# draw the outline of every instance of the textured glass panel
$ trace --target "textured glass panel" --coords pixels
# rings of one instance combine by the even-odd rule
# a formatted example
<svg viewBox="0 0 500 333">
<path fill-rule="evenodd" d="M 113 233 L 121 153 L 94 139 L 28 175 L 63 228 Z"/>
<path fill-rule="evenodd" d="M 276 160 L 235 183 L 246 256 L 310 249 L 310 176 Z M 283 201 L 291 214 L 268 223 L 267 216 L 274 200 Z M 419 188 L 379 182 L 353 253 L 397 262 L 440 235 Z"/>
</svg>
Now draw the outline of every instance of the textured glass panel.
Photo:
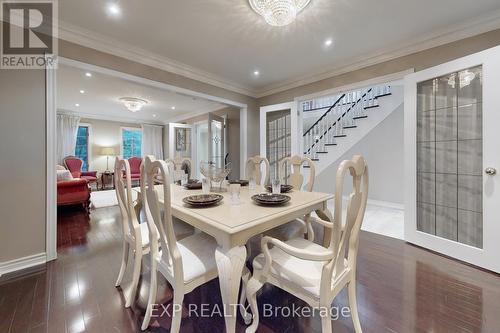
<svg viewBox="0 0 500 333">
<path fill-rule="evenodd" d="M 417 230 L 431 234 L 435 234 L 436 221 L 435 206 L 434 204 L 430 204 L 422 203 L 417 202 Z"/>
<path fill-rule="evenodd" d="M 463 106 L 459 106 L 458 111 L 458 140 L 473 139 L 482 139 L 482 103 L 472 104 Z"/>
<path fill-rule="evenodd" d="M 419 112 L 417 122 L 417 142 L 424 142 L 435 141 L 435 130 L 436 132 L 435 123 L 435 119 L 436 111 L 427 111 L 425 112 Z"/>
<path fill-rule="evenodd" d="M 457 241 L 458 237 L 457 232 L 458 225 L 457 216 L 458 213 L 456 208 L 452 208 L 441 206 L 436 206 L 436 235 L 445 238 L 452 240 Z"/>
<path fill-rule="evenodd" d="M 435 110 L 434 82 L 435 80 L 430 80 L 423 82 L 419 83 L 417 87 L 417 110 L 418 112 L 430 110 Z"/>
<path fill-rule="evenodd" d="M 454 73 L 449 75 L 444 76 L 437 79 L 436 92 L 435 91 L 436 99 L 436 109 L 455 107 L 457 106 L 457 91 L 458 91 L 456 83 L 455 85 L 456 78 L 456 74 Z"/>
<path fill-rule="evenodd" d="M 452 107 L 448 108 L 439 109 L 435 111 L 435 131 L 436 129 L 435 138 L 436 141 L 442 141 L 457 140 L 457 107 Z"/>
<path fill-rule="evenodd" d="M 479 103 L 482 102 L 482 69 L 480 65 L 478 67 L 467 69 L 458 73 L 458 76 L 460 80 L 458 92 L 458 104 L 459 106 Z"/>
<path fill-rule="evenodd" d="M 480 213 L 464 210 L 458 209 L 458 241 L 462 243 L 481 248 L 483 247 L 482 213 Z"/>
<path fill-rule="evenodd" d="M 417 228 L 421 231 L 477 247 L 482 247 L 482 168 L 482 79 L 481 66 L 475 68 L 467 69 L 417 84 Z"/>
</svg>

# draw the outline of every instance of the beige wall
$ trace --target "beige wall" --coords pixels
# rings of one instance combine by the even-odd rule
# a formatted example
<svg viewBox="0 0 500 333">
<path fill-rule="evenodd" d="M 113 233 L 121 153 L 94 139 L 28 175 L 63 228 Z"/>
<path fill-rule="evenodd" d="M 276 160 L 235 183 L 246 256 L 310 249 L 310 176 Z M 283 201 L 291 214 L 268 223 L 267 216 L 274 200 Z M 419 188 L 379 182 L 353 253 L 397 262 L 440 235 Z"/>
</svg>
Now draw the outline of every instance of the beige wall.
<svg viewBox="0 0 500 333">
<path fill-rule="evenodd" d="M 240 179 L 240 153 L 241 149 L 240 144 L 240 110 L 236 108 L 232 107 L 227 107 L 212 112 L 216 115 L 221 116 L 227 115 L 228 123 L 228 138 L 229 146 L 228 148 L 232 166 L 232 170 L 229 179 Z M 187 124 L 191 124 L 202 121 L 208 121 L 208 113 L 180 121 Z"/>
<path fill-rule="evenodd" d="M 89 124 L 91 125 L 90 148 L 90 158 L 89 162 L 90 166 L 89 170 L 102 172 L 106 170 L 106 156 L 101 155 L 101 147 L 113 147 L 116 155 L 120 155 L 121 137 L 121 128 L 126 127 L 141 128 L 140 124 L 118 122 L 103 120 L 82 118 L 79 122 Z M 115 157 L 110 157 L 109 162 L 109 169 L 114 170 L 114 161 Z"/>
<path fill-rule="evenodd" d="M 8 70 L 0 69 L 0 227 L 0 262 L 45 252 L 45 237 L 46 225 L 45 221 L 46 173 L 45 146 L 45 74 L 44 70 Z"/>
<path fill-rule="evenodd" d="M 412 68 L 418 71 L 489 48 L 500 45 L 500 29 L 479 35 L 423 51 L 381 63 L 358 70 L 350 72 L 288 90 L 275 94 L 263 97 L 259 99 L 259 106 L 269 105 L 291 101 L 296 97 L 302 96 L 374 78 L 403 71 Z"/>
</svg>

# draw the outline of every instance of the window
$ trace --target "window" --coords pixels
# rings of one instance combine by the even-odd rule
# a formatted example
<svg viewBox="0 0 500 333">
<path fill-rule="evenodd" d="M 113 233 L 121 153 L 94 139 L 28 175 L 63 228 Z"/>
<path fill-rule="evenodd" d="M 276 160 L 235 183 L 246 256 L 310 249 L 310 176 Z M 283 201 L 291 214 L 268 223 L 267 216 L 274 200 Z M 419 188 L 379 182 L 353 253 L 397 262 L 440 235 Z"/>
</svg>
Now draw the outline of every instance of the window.
<svg viewBox="0 0 500 333">
<path fill-rule="evenodd" d="M 142 140 L 142 130 L 134 128 L 122 128 L 122 155 L 124 159 L 127 159 L 134 156 L 138 157 L 142 156 L 141 150 Z"/>
<path fill-rule="evenodd" d="M 89 125 L 79 125 L 77 133 L 77 137 L 75 151 L 75 156 L 83 160 L 82 171 L 88 171 L 89 167 L 89 130 Z"/>
</svg>

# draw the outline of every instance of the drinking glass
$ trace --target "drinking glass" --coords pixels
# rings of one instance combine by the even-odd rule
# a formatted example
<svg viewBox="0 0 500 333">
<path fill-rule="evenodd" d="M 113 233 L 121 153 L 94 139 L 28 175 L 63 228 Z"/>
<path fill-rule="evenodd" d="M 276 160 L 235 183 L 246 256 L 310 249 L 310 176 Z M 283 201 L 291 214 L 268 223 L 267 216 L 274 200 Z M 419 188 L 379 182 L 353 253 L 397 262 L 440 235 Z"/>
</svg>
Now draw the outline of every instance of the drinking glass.
<svg viewBox="0 0 500 333">
<path fill-rule="evenodd" d="M 202 193 L 205 194 L 211 193 L 210 192 L 211 187 L 211 183 L 210 179 L 206 178 L 202 178 Z"/>
<path fill-rule="evenodd" d="M 183 186 L 187 184 L 188 182 L 188 175 L 186 173 L 182 173 L 181 176 L 181 185 Z"/>
<path fill-rule="evenodd" d="M 239 184 L 230 184 L 229 187 L 230 195 L 231 199 L 231 203 L 234 205 L 236 205 L 240 203 L 240 193 L 241 185 Z"/>
<path fill-rule="evenodd" d="M 249 190 L 253 190 L 252 191 L 256 189 L 256 180 L 255 175 L 251 175 L 249 178 Z"/>
<path fill-rule="evenodd" d="M 276 178 L 272 180 L 272 193 L 275 194 L 280 194 L 281 192 L 281 180 L 278 178 Z"/>
</svg>

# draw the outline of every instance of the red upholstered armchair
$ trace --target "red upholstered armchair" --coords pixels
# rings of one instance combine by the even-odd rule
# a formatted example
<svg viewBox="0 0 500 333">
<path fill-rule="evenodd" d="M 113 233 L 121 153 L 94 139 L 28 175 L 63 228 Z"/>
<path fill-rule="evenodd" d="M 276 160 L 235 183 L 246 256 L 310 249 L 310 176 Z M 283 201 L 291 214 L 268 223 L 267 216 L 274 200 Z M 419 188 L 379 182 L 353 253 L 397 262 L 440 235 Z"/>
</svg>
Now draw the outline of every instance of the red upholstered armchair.
<svg viewBox="0 0 500 333">
<path fill-rule="evenodd" d="M 96 183 L 97 185 L 97 171 L 82 171 L 83 160 L 77 157 L 73 156 L 69 156 L 63 159 L 63 161 L 65 166 L 71 173 L 74 179 L 75 178 L 82 178 L 88 181 L 88 183 Z"/>
<path fill-rule="evenodd" d="M 131 178 L 132 181 L 140 181 L 140 169 L 142 162 L 142 158 L 138 157 L 132 157 L 128 159 L 128 161 L 130 166 Z"/>
</svg>

